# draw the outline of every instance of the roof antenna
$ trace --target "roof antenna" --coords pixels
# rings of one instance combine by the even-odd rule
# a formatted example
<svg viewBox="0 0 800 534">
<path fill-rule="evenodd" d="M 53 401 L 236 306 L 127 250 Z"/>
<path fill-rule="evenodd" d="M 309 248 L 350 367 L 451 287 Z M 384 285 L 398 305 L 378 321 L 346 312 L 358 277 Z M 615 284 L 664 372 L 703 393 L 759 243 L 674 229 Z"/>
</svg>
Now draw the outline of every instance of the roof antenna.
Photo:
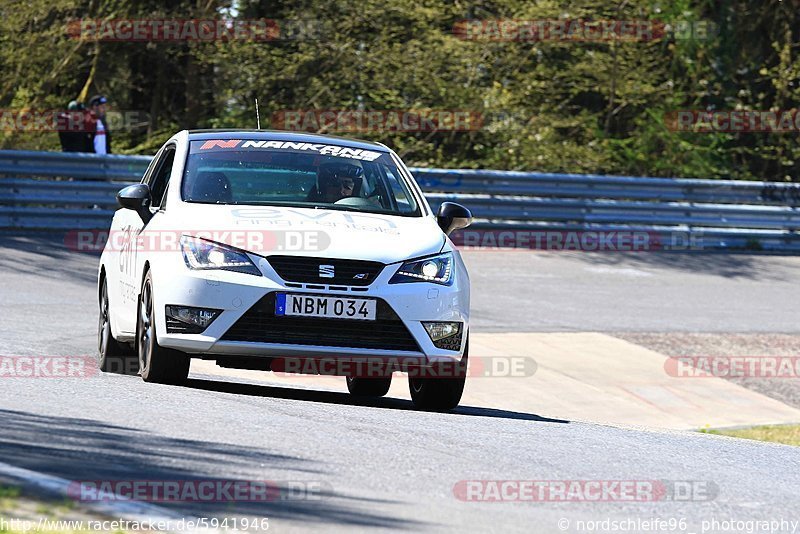
<svg viewBox="0 0 800 534">
<path fill-rule="evenodd" d="M 258 101 L 256 97 L 255 99 L 255 108 L 257 120 L 257 129 L 259 130 L 261 129 L 260 124 L 260 119 Z"/>
</svg>

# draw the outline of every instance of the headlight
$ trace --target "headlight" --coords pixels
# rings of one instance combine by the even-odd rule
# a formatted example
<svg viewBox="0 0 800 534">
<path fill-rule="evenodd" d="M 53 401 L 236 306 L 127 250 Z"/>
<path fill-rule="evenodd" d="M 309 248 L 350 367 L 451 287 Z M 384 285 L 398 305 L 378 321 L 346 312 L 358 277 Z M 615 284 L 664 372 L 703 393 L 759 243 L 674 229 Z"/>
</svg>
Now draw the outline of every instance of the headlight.
<svg viewBox="0 0 800 534">
<path fill-rule="evenodd" d="M 182 235 L 180 243 L 186 265 L 192 270 L 226 270 L 261 276 L 261 272 L 244 252 L 219 244 L 201 239 Z"/>
<path fill-rule="evenodd" d="M 389 282 L 390 283 L 429 282 L 445 285 L 452 285 L 453 281 L 453 257 L 452 253 L 446 253 L 436 256 L 407 262 L 403 264 Z"/>
</svg>

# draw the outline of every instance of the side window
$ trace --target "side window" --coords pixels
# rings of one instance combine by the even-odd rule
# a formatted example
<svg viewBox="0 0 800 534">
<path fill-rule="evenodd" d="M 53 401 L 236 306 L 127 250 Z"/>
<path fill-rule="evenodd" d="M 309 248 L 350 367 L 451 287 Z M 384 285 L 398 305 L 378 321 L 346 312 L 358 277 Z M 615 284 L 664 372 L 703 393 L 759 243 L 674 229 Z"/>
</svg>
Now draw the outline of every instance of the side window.
<svg viewBox="0 0 800 534">
<path fill-rule="evenodd" d="M 395 171 L 387 167 L 386 170 L 386 177 L 389 184 L 395 197 L 398 209 L 402 213 L 410 213 L 416 210 L 416 203 L 406 185 L 399 176 L 395 176 Z"/>
<path fill-rule="evenodd" d="M 151 176 L 151 178 L 148 184 L 151 190 L 152 198 L 152 207 L 159 208 L 162 204 L 162 202 L 173 166 L 175 154 L 175 147 L 171 146 L 166 148 L 162 155 L 161 160 L 157 165 L 155 172 Z"/>
<path fill-rule="evenodd" d="M 149 184 L 152 178 L 152 174 L 155 172 L 155 168 L 160 161 L 161 152 L 160 151 L 155 154 L 153 158 L 149 164 L 141 180 L 141 183 L 145 183 Z"/>
</svg>

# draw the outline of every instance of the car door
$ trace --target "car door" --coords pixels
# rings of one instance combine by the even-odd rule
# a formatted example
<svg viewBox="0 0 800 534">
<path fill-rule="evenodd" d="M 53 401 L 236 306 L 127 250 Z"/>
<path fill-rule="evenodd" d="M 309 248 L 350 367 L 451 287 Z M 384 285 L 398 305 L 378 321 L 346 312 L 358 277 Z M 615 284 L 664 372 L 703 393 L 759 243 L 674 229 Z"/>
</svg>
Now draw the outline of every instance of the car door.
<svg viewBox="0 0 800 534">
<path fill-rule="evenodd" d="M 117 209 L 112 219 L 107 243 L 100 261 L 104 268 L 108 291 L 112 329 L 117 339 L 126 339 L 131 337 L 133 330 L 130 326 L 130 309 L 134 307 L 136 296 L 135 288 L 131 283 L 132 278 L 129 261 L 130 257 L 130 245 L 133 233 L 141 224 L 141 220 L 138 214 L 128 209 Z M 161 152 L 159 151 L 149 164 L 140 183 L 145 183 L 153 172 Z"/>
<path fill-rule="evenodd" d="M 149 186 L 152 199 L 150 210 L 153 216 L 147 224 L 133 210 L 124 210 L 128 216 L 123 227 L 119 263 L 120 284 L 124 292 L 122 309 L 118 327 L 126 333 L 135 333 L 136 325 L 138 298 L 141 287 L 144 266 L 150 254 L 157 253 L 157 250 L 152 250 L 154 244 L 158 244 L 160 239 L 150 239 L 147 233 L 158 217 L 162 215 L 162 205 L 166 189 L 174 162 L 176 148 L 174 144 L 168 144 L 161 149 L 157 155 L 154 163 L 143 178 L 143 182 Z"/>
</svg>

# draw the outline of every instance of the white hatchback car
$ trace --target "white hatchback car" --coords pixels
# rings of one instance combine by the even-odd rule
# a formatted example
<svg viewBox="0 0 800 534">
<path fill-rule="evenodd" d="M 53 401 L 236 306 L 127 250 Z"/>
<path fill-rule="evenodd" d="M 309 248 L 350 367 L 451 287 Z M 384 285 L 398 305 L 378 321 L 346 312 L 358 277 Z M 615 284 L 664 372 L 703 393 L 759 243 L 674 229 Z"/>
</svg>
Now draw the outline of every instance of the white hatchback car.
<svg viewBox="0 0 800 534">
<path fill-rule="evenodd" d="M 448 234 L 471 223 L 468 209 L 445 201 L 435 216 L 408 170 L 395 153 L 383 145 L 326 136 L 282 132 L 207 130 L 179 132 L 164 144 L 150 164 L 141 183 L 124 188 L 116 197 L 123 209 L 116 211 L 99 267 L 99 367 L 104 371 L 139 372 L 145 381 L 176 384 L 187 379 L 191 357 L 214 360 L 221 366 L 246 369 L 345 375 L 351 394 L 381 396 L 387 393 L 395 370 L 408 371 L 411 396 L 416 408 L 447 411 L 459 404 L 466 376 L 470 294 L 468 273 Z"/>
</svg>

